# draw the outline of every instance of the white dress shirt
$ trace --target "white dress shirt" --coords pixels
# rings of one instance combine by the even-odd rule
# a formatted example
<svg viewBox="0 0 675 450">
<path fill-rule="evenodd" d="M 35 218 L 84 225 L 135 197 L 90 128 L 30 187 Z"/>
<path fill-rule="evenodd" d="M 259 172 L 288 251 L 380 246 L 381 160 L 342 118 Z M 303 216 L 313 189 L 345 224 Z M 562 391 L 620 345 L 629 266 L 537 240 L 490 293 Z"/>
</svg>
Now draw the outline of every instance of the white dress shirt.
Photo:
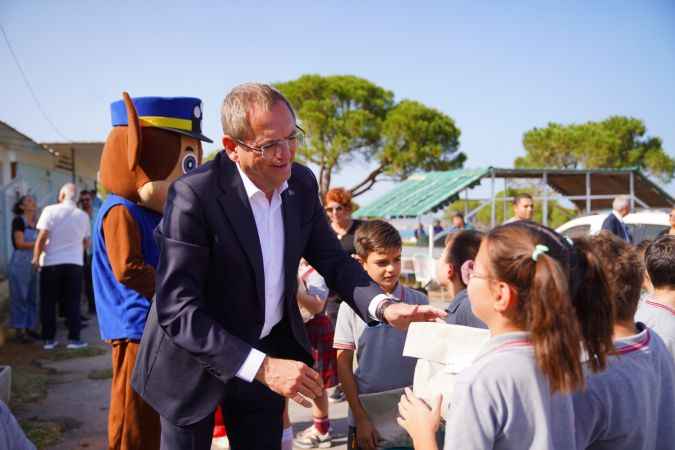
<svg viewBox="0 0 675 450">
<path fill-rule="evenodd" d="M 263 261 L 265 306 L 265 321 L 259 338 L 267 336 L 275 325 L 280 322 L 283 316 L 284 268 L 284 225 L 281 206 L 282 206 L 281 193 L 288 188 L 287 182 L 274 191 L 271 201 L 267 199 L 265 193 L 259 189 L 241 169 L 237 163 L 237 168 L 241 177 L 254 217 L 261 248 Z M 236 374 L 237 377 L 249 382 L 253 381 L 266 355 L 253 347 L 248 356 Z M 389 297 L 383 293 L 374 297 L 369 306 L 369 313 L 374 319 L 376 309 L 380 301 Z"/>
<path fill-rule="evenodd" d="M 284 225 L 281 206 L 282 206 L 281 193 L 288 188 L 287 181 L 273 192 L 271 200 L 267 198 L 264 192 L 259 189 L 241 169 L 237 163 L 238 170 L 253 213 L 262 254 L 264 279 L 265 315 L 263 327 L 261 331 L 260 338 L 267 336 L 275 325 L 280 322 L 283 316 L 284 270 Z M 251 383 L 263 361 L 265 354 L 253 348 L 236 376 Z"/>
</svg>

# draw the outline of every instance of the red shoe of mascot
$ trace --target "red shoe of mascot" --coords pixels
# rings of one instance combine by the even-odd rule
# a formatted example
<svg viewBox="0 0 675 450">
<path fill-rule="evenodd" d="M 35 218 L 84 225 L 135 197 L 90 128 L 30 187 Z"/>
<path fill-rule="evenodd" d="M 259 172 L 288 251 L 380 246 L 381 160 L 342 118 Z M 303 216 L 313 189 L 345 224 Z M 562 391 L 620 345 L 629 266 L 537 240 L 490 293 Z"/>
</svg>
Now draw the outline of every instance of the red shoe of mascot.
<svg viewBox="0 0 675 450">
<path fill-rule="evenodd" d="M 94 252 L 92 266 L 97 314 L 102 338 L 112 345 L 112 362 L 113 372 L 108 427 L 109 450 L 158 450 L 160 445 L 160 417 L 131 388 L 131 377 L 139 344 L 155 289 L 155 268 L 160 254 L 153 237 L 153 231 L 161 219 L 169 185 L 177 178 L 198 166 L 202 158 L 201 141 L 212 142 L 201 134 L 202 105 L 200 99 L 181 97 L 174 98 L 144 97 L 131 99 L 125 92 L 122 99 L 111 105 L 113 128 L 106 141 L 101 159 L 100 170 L 100 181 L 109 194 L 102 205 L 96 220 L 93 239 Z"/>
</svg>

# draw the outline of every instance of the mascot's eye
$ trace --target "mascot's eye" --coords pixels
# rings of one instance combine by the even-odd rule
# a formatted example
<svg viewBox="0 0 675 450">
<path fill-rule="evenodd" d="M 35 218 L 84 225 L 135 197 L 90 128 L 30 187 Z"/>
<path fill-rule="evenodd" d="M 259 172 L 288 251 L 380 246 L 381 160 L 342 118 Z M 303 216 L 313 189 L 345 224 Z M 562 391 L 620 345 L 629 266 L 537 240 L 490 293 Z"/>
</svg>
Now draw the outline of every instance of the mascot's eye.
<svg viewBox="0 0 675 450">
<path fill-rule="evenodd" d="M 188 173 L 194 169 L 198 166 L 198 162 L 196 156 L 192 154 L 188 154 L 186 155 L 185 155 L 182 161 L 182 170 L 184 174 Z"/>
</svg>

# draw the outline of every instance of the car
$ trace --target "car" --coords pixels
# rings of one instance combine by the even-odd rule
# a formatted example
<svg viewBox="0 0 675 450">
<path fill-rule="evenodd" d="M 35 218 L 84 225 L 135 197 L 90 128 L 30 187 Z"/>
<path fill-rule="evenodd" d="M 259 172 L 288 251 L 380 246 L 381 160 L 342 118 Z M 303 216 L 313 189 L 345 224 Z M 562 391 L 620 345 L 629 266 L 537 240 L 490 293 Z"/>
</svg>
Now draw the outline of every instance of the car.
<svg viewBox="0 0 675 450">
<path fill-rule="evenodd" d="M 624 221 L 632 235 L 634 243 L 636 244 L 646 239 L 653 239 L 664 230 L 670 227 L 669 216 L 668 212 L 660 210 L 646 209 L 633 212 L 624 217 Z M 597 234 L 601 230 L 602 224 L 607 216 L 612 212 L 605 211 L 576 218 L 569 221 L 557 228 L 556 231 L 569 238 L 573 238 Z"/>
</svg>

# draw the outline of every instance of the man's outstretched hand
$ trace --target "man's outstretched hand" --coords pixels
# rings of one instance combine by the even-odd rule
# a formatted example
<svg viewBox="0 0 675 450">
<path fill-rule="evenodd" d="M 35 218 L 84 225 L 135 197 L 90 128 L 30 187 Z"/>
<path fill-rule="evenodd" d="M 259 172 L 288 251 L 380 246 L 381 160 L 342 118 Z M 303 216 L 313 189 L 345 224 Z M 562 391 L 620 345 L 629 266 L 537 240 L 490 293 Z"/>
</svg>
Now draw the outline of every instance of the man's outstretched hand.
<svg viewBox="0 0 675 450">
<path fill-rule="evenodd" d="M 305 407 L 311 407 L 312 403 L 307 399 L 313 399 L 322 395 L 323 390 L 323 386 L 321 378 L 319 374 L 304 363 L 292 360 L 274 358 L 266 356 L 255 377 L 259 381 L 267 386 L 273 391 L 296 402 Z"/>
<path fill-rule="evenodd" d="M 432 322 L 440 320 L 447 316 L 446 312 L 440 309 L 427 305 L 412 305 L 404 303 L 393 303 L 385 308 L 383 314 L 386 321 L 394 327 L 403 331 L 406 331 L 411 322 Z"/>
</svg>

